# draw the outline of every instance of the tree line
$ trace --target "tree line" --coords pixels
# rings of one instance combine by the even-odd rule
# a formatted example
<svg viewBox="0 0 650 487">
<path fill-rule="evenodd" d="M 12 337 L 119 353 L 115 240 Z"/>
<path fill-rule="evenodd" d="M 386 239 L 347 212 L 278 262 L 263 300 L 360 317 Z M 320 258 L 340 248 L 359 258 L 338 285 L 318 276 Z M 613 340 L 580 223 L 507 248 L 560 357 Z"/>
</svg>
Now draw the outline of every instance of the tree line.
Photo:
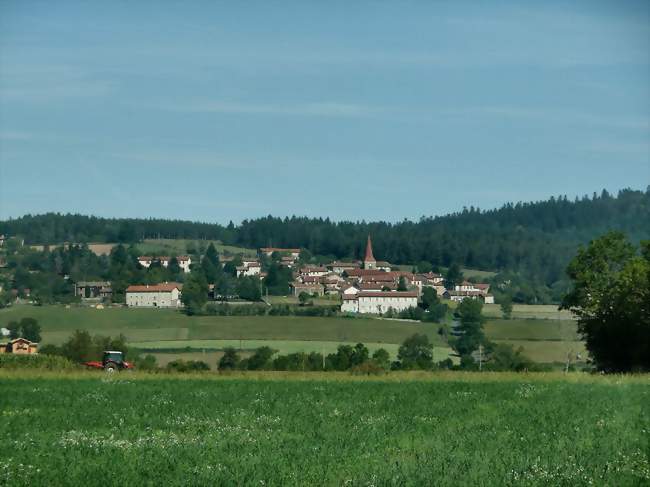
<svg viewBox="0 0 650 487">
<path fill-rule="evenodd" d="M 324 218 L 293 217 L 289 218 L 265 217 L 228 225 L 161 219 L 110 219 L 79 215 L 63 214 L 28 215 L 0 223 L 0 233 L 22 236 L 29 243 L 90 242 L 119 242 L 131 244 L 146 238 L 174 238 L 219 240 L 226 244 L 256 248 L 266 246 L 294 247 L 305 248 L 313 255 L 339 259 L 362 258 L 366 236 L 371 233 L 376 257 L 396 264 L 429 263 L 433 268 L 448 267 L 454 264 L 470 268 L 500 271 L 503 278 L 500 282 L 512 282 L 523 301 L 540 302 L 556 299 L 569 288 L 564 269 L 579 246 L 600 234 L 613 229 L 623 231 L 635 242 L 650 235 L 650 190 L 638 191 L 626 189 L 613 196 L 606 191 L 573 200 L 563 196 L 533 203 L 509 203 L 498 209 L 485 211 L 471 207 L 446 216 L 424 217 L 417 221 L 385 222 L 345 221 L 337 222 Z"/>
</svg>

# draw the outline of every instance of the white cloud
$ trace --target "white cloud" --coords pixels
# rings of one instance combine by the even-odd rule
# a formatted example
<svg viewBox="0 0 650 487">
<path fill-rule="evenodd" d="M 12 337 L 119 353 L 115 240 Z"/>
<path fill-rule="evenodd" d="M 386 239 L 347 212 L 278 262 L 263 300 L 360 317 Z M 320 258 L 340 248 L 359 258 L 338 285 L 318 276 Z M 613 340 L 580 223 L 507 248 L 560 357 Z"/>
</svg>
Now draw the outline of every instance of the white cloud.
<svg viewBox="0 0 650 487">
<path fill-rule="evenodd" d="M 181 104 L 166 105 L 162 108 L 175 111 L 188 112 L 223 113 L 240 114 L 273 115 L 312 116 L 321 117 L 348 117 L 355 118 L 370 117 L 382 113 L 385 109 L 365 105 L 331 102 L 300 103 L 296 104 L 263 104 L 238 102 L 205 101 L 203 102 L 192 102 Z"/>
<path fill-rule="evenodd" d="M 563 125 L 569 124 L 586 125 L 593 125 L 614 128 L 630 129 L 646 131 L 650 129 L 650 117 L 620 117 L 599 115 L 577 111 L 551 108 L 547 109 L 512 106 L 503 106 L 480 106 L 448 110 L 444 112 L 448 115 L 489 115 L 507 118 L 518 119 L 536 120 Z"/>
</svg>

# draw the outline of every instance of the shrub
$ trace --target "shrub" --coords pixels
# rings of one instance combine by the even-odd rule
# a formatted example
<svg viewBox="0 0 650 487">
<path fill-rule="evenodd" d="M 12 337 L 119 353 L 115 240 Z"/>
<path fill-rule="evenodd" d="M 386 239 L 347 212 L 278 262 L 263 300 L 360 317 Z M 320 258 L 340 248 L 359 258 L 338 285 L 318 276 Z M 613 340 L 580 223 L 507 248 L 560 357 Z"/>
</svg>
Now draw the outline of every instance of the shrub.
<svg viewBox="0 0 650 487">
<path fill-rule="evenodd" d="M 35 369 L 58 370 L 68 370 L 73 369 L 77 366 L 66 358 L 52 355 L 34 354 L 27 355 L 11 354 L 0 354 L 0 369 Z"/>
<path fill-rule="evenodd" d="M 369 360 L 357 365 L 356 365 L 350 369 L 350 373 L 354 375 L 379 375 L 385 373 L 386 369 L 382 365 L 378 364 L 375 360 Z"/>
<path fill-rule="evenodd" d="M 170 371 L 179 372 L 194 372 L 209 371 L 210 369 L 209 365 L 203 361 L 199 361 L 189 360 L 187 361 L 180 359 L 167 363 L 166 370 Z"/>
<path fill-rule="evenodd" d="M 239 355 L 233 347 L 229 347 L 224 350 L 224 354 L 219 361 L 218 366 L 218 370 L 232 370 L 237 368 L 239 364 L 240 360 Z"/>
</svg>

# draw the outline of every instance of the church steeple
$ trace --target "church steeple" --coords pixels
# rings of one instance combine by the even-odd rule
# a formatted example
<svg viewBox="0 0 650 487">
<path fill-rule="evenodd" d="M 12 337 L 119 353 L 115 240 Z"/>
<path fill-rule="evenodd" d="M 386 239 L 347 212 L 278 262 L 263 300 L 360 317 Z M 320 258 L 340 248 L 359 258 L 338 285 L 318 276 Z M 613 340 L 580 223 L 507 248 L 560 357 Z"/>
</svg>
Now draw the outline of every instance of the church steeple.
<svg viewBox="0 0 650 487">
<path fill-rule="evenodd" d="M 368 235 L 365 255 L 364 260 L 364 269 L 372 269 L 376 268 L 376 261 L 373 255 L 371 237 Z"/>
</svg>

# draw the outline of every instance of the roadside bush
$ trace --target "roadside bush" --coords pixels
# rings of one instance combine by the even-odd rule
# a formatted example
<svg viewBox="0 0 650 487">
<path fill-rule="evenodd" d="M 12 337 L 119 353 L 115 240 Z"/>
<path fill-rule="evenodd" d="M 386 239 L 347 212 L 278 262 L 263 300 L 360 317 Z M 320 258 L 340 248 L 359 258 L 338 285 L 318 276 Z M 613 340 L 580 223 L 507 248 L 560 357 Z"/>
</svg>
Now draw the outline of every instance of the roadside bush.
<svg viewBox="0 0 650 487">
<path fill-rule="evenodd" d="M 240 366 L 241 369 L 252 370 L 261 370 L 268 369 L 271 364 L 271 358 L 276 351 L 267 346 L 263 346 L 255 350 L 254 354 L 248 358 L 241 361 Z"/>
<path fill-rule="evenodd" d="M 218 363 L 218 368 L 220 371 L 231 370 L 235 369 L 239 366 L 240 359 L 239 355 L 234 348 L 230 347 L 224 349 L 224 354 L 221 358 Z"/>
<path fill-rule="evenodd" d="M 378 364 L 375 360 L 369 360 L 357 365 L 353 366 L 350 370 L 351 375 L 380 375 L 386 373 L 386 369 L 382 365 Z"/>
<path fill-rule="evenodd" d="M 167 371 L 178 372 L 196 372 L 209 371 L 210 369 L 209 365 L 202 361 L 198 361 L 190 360 L 186 361 L 181 359 L 178 359 L 167 364 L 166 369 Z"/>
<path fill-rule="evenodd" d="M 35 369 L 58 370 L 68 370 L 76 368 L 75 364 L 66 358 L 52 355 L 36 354 L 27 355 L 11 354 L 0 354 L 0 369 Z"/>
</svg>

